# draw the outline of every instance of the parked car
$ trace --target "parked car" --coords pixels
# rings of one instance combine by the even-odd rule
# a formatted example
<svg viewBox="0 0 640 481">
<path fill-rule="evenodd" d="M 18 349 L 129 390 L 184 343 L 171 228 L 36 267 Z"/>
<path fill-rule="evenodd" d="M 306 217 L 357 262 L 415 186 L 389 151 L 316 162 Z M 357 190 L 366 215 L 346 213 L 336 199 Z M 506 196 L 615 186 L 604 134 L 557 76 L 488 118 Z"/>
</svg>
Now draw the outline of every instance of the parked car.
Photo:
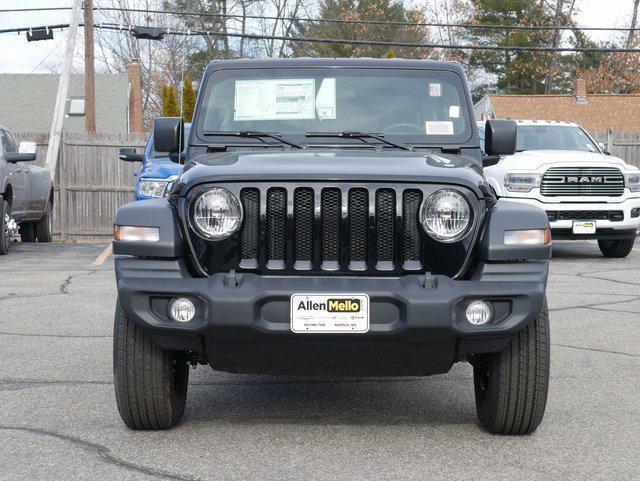
<svg viewBox="0 0 640 481">
<path fill-rule="evenodd" d="M 51 242 L 53 234 L 52 222 L 53 210 L 53 189 L 51 177 L 46 169 L 26 163 L 36 160 L 35 143 L 22 142 L 19 149 L 13 136 L 8 129 L 0 125 L 0 255 L 5 255 L 9 250 L 11 239 L 19 233 L 23 242 Z"/>
<path fill-rule="evenodd" d="M 173 162 L 168 155 L 159 153 L 154 148 L 153 134 L 152 134 L 143 153 L 137 153 L 135 148 L 120 148 L 119 160 L 130 162 L 141 162 L 141 170 L 137 173 L 136 192 L 136 200 L 141 200 L 160 197 L 163 197 L 168 187 L 177 177 L 181 171 L 183 166 L 179 163 Z M 185 138 L 189 135 L 190 123 L 184 124 L 184 131 Z"/>
<path fill-rule="evenodd" d="M 625 257 L 631 252 L 640 224 L 640 170 L 611 155 L 580 126 L 571 122 L 518 120 L 517 150 L 514 155 L 506 156 L 496 165 L 485 169 L 485 174 L 500 197 L 513 199 L 543 208 L 547 213 L 551 226 L 553 238 L 568 240 L 597 239 L 602 254 L 608 257 Z"/>
<path fill-rule="evenodd" d="M 547 215 L 538 207 L 497 199 L 482 176 L 482 166 L 515 151 L 516 127 L 513 121 L 488 122 L 486 156 L 482 156 L 469 92 L 462 67 L 454 62 L 360 59 L 216 60 L 205 70 L 186 153 L 186 167 L 165 198 L 126 203 L 116 214 L 113 245 L 118 293 L 114 333 L 114 375 L 117 406 L 126 425 L 134 429 L 156 429 L 172 427 L 184 413 L 190 365 L 208 364 L 217 370 L 244 373 L 371 376 L 428 375 L 448 372 L 455 361 L 473 364 L 477 411 L 481 423 L 493 433 L 520 434 L 533 432 L 543 419 L 549 379 L 549 327 L 545 294 L 551 245 Z M 158 118 L 154 124 L 155 150 L 175 154 L 181 150 L 182 127 L 179 118 Z"/>
</svg>

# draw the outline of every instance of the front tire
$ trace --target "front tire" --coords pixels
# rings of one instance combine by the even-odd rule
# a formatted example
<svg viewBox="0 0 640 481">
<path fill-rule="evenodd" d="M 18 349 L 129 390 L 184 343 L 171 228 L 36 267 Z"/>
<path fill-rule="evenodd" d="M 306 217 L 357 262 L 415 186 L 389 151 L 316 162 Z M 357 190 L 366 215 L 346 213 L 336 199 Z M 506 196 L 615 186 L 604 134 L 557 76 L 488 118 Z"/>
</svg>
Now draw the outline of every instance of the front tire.
<svg viewBox="0 0 640 481">
<path fill-rule="evenodd" d="M 474 360 L 474 382 L 477 414 L 482 425 L 493 434 L 529 434 L 535 431 L 541 422 L 544 414 L 548 394 L 550 347 L 548 312 L 545 301 L 544 309 L 533 322 L 514 337 L 507 348 L 497 353 L 477 356 Z"/>
<path fill-rule="evenodd" d="M 629 255 L 634 245 L 635 239 L 625 239 L 621 240 L 598 240 L 598 245 L 602 254 L 606 257 L 611 258 L 623 258 Z"/>
<path fill-rule="evenodd" d="M 188 385 L 189 367 L 181 353 L 165 350 L 155 345 L 147 332 L 128 317 L 117 302 L 114 325 L 114 349 L 113 353 L 114 381 L 117 406 L 122 419 L 129 428 L 136 430 L 154 430 L 170 428 L 179 421 L 184 412 Z"/>
<path fill-rule="evenodd" d="M 51 242 L 53 238 L 53 216 L 52 203 L 48 202 L 46 210 L 44 215 L 42 219 L 36 223 L 35 228 L 38 242 L 47 243 Z"/>
</svg>

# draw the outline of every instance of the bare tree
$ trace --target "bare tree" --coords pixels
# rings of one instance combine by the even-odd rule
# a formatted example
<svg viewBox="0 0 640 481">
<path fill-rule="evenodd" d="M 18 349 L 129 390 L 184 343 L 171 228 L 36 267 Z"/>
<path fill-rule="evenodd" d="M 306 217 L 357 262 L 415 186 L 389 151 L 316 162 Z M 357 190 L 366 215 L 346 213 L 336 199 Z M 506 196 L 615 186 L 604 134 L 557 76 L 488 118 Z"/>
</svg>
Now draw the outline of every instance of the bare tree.
<svg viewBox="0 0 640 481">
<path fill-rule="evenodd" d="M 637 25 L 638 13 L 639 6 L 640 0 L 633 0 L 633 11 L 631 23 L 627 38 L 626 45 L 627 50 L 633 46 L 636 35 L 635 29 Z"/>
</svg>

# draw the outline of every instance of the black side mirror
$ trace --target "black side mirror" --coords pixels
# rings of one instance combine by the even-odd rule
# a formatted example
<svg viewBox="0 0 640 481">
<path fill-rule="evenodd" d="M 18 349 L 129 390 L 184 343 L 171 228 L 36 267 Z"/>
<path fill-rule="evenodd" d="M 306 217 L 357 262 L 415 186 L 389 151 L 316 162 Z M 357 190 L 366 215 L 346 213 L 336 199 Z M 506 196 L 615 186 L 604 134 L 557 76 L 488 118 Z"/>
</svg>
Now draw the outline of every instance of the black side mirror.
<svg viewBox="0 0 640 481">
<path fill-rule="evenodd" d="M 4 154 L 6 162 L 12 163 L 32 161 L 36 160 L 36 153 L 27 153 L 9 152 Z"/>
<path fill-rule="evenodd" d="M 144 154 L 136 153 L 136 149 L 132 148 L 121 148 L 119 152 L 119 160 L 129 162 L 144 162 Z"/>
<path fill-rule="evenodd" d="M 184 141 L 184 126 L 181 118 L 177 117 L 163 117 L 154 119 L 153 124 L 154 148 L 157 152 L 172 154 L 177 154 L 181 152 Z"/>
<path fill-rule="evenodd" d="M 485 151 L 487 155 L 510 155 L 514 154 L 516 150 L 517 128 L 516 122 L 511 120 L 487 120 L 485 127 Z"/>
</svg>

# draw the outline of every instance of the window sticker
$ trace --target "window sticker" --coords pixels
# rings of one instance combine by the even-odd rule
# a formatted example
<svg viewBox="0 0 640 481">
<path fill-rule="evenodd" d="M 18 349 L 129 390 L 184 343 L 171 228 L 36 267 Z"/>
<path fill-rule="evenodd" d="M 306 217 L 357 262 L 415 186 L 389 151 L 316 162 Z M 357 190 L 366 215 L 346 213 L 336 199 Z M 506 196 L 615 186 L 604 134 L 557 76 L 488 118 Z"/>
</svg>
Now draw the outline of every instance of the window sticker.
<svg viewBox="0 0 640 481">
<path fill-rule="evenodd" d="M 452 118 L 459 118 L 460 116 L 460 107 L 456 105 L 453 105 L 449 107 L 449 117 Z"/>
<path fill-rule="evenodd" d="M 426 133 L 428 135 L 454 135 L 454 127 L 452 121 L 425 121 Z"/>
<path fill-rule="evenodd" d="M 324 78 L 322 81 L 316 97 L 316 110 L 319 120 L 332 119 L 336 118 L 336 78 Z"/>
<path fill-rule="evenodd" d="M 442 93 L 442 84 L 438 83 L 430 83 L 429 86 L 429 96 L 432 97 L 441 97 Z"/>
<path fill-rule="evenodd" d="M 272 120 L 315 119 L 315 79 L 262 79 L 260 80 L 237 80 L 235 84 L 235 102 L 234 121 Z"/>
<path fill-rule="evenodd" d="M 588 143 L 587 142 L 586 146 L 590 152 L 596 152 L 596 150 L 592 144 Z"/>
</svg>

